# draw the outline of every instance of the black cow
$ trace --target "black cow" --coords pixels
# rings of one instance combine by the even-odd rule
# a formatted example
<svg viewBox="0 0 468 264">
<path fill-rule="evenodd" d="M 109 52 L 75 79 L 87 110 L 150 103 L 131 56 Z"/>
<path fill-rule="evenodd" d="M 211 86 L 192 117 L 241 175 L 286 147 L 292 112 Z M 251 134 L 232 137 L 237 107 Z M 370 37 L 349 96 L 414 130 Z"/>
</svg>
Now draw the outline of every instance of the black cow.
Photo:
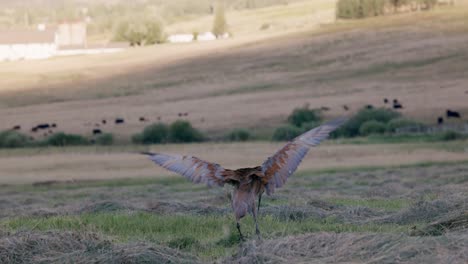
<svg viewBox="0 0 468 264">
<path fill-rule="evenodd" d="M 329 107 L 323 106 L 320 108 L 322 111 L 328 111 L 331 109 Z"/>
<path fill-rule="evenodd" d="M 95 135 L 102 134 L 102 130 L 100 129 L 93 129 L 92 131 L 93 135 Z"/>
<path fill-rule="evenodd" d="M 444 121 L 443 117 L 438 117 L 437 122 L 440 126 L 442 123 L 443 125 Z"/>
<path fill-rule="evenodd" d="M 350 108 L 346 105 L 343 105 L 343 109 L 346 111 L 350 110 L 348 109 Z"/>
<path fill-rule="evenodd" d="M 46 129 L 50 128 L 50 125 L 47 123 L 42 123 L 44 124 L 40 124 L 36 126 L 36 128 L 41 129 Z"/>
<path fill-rule="evenodd" d="M 140 117 L 139 120 L 141 122 L 145 122 L 148 120 L 144 117 Z"/>
<path fill-rule="evenodd" d="M 56 128 L 57 127 L 56 123 L 52 123 L 51 126 L 52 128 Z"/>
<path fill-rule="evenodd" d="M 384 103 L 385 104 L 386 104 L 390 101 L 386 98 L 383 99 Z"/>
<path fill-rule="evenodd" d="M 19 125 L 17 125 L 13 127 L 12 130 L 21 130 L 21 126 Z"/>
<path fill-rule="evenodd" d="M 182 117 L 183 115 L 183 113 L 178 113 L 178 117 Z"/>
<path fill-rule="evenodd" d="M 461 118 L 461 117 L 460 113 L 455 111 L 451 111 L 449 108 L 446 112 L 447 119 L 448 118 Z"/>
<path fill-rule="evenodd" d="M 369 109 L 369 110 L 374 108 L 374 106 L 369 104 L 370 105 L 366 105 L 366 108 Z"/>
<path fill-rule="evenodd" d="M 123 118 L 119 118 L 115 119 L 115 124 L 123 124 L 125 122 Z"/>
<path fill-rule="evenodd" d="M 101 122 L 102 124 L 106 124 L 107 122 L 104 118 Z"/>
<path fill-rule="evenodd" d="M 394 100 L 393 104 L 393 108 L 396 109 L 403 109 L 403 107 L 401 103 L 400 103 L 396 100 L 397 101 Z"/>
</svg>

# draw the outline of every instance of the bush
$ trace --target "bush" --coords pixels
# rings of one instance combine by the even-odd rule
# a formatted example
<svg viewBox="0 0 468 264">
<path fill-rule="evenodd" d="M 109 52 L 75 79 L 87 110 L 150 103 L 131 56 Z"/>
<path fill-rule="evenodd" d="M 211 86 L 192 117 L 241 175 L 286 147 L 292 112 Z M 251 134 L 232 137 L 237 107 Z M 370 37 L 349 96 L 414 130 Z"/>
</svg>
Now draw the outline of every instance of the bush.
<svg viewBox="0 0 468 264">
<path fill-rule="evenodd" d="M 96 144 L 104 146 L 108 146 L 113 144 L 114 142 L 114 138 L 113 134 L 109 133 L 105 133 L 100 135 L 96 138 Z"/>
<path fill-rule="evenodd" d="M 336 13 L 337 11 L 337 18 L 350 19 L 363 18 L 367 17 L 378 16 L 384 14 L 384 10 L 388 0 L 339 0 L 337 3 Z"/>
<path fill-rule="evenodd" d="M 314 122 L 310 122 L 304 123 L 302 124 L 301 127 L 302 132 L 306 132 L 321 125 L 321 122 L 320 122 L 312 121 Z"/>
<path fill-rule="evenodd" d="M 401 128 L 410 127 L 424 127 L 424 125 L 416 121 L 411 120 L 403 118 L 395 118 L 397 119 L 390 120 L 387 125 L 387 132 L 394 133 L 399 129 Z"/>
<path fill-rule="evenodd" d="M 133 16 L 131 17 L 123 18 L 117 25 L 114 31 L 114 40 L 119 41 L 124 41 L 129 42 L 130 46 L 151 45 L 165 42 L 165 38 L 164 34 L 163 27 L 158 18 L 145 16 Z"/>
<path fill-rule="evenodd" d="M 371 109 L 363 108 L 354 116 L 340 128 L 333 133 L 334 137 L 340 136 L 345 137 L 353 137 L 361 135 L 360 130 L 361 127 L 365 122 L 374 120 L 385 124 L 392 120 L 400 117 L 401 115 L 398 113 L 388 109 L 382 108 Z"/>
<path fill-rule="evenodd" d="M 202 133 L 197 130 L 198 129 L 193 128 L 190 122 L 182 120 L 177 120 L 170 125 L 169 130 L 169 140 L 172 142 L 176 143 L 180 143 L 187 142 L 185 143 L 194 142 L 198 142 L 203 141 L 203 137 Z"/>
<path fill-rule="evenodd" d="M 3 131 L 5 132 L 0 132 L 0 148 L 18 148 L 27 146 L 30 142 L 30 141 L 27 136 L 15 131 Z"/>
<path fill-rule="evenodd" d="M 274 133 L 272 137 L 272 140 L 277 141 L 288 141 L 293 139 L 298 136 L 303 132 L 302 129 L 295 126 L 290 125 L 286 125 L 278 128 L 274 131 Z"/>
<path fill-rule="evenodd" d="M 385 123 L 373 120 L 365 122 L 361 125 L 359 131 L 360 135 L 366 136 L 374 134 L 383 134 L 386 130 L 386 125 Z"/>
<path fill-rule="evenodd" d="M 294 109 L 292 113 L 288 116 L 288 122 L 293 125 L 299 127 L 304 123 L 313 122 L 320 122 L 321 118 L 319 114 L 316 110 L 312 110 L 307 107 L 301 107 L 303 108 L 298 108 Z"/>
<path fill-rule="evenodd" d="M 218 0 L 218 1 L 215 13 L 215 19 L 214 19 L 212 32 L 216 37 L 220 37 L 221 36 L 227 32 L 227 25 L 225 13 L 225 8 L 223 0 Z"/>
<path fill-rule="evenodd" d="M 168 126 L 162 123 L 156 123 L 148 126 L 144 128 L 143 132 L 141 134 L 137 134 L 132 137 L 132 141 L 135 143 L 140 144 L 156 144 L 165 143 L 168 141 L 169 131 Z"/>
<path fill-rule="evenodd" d="M 85 137 L 78 135 L 72 134 L 68 134 L 61 132 L 54 134 L 45 140 L 45 144 L 47 145 L 56 146 L 68 146 L 85 145 L 89 144 L 89 142 Z"/>
<path fill-rule="evenodd" d="M 251 137 L 251 135 L 249 131 L 245 129 L 235 129 L 229 133 L 226 137 L 227 140 L 232 141 L 246 141 L 250 139 Z"/>
<path fill-rule="evenodd" d="M 467 136 L 457 132 L 453 131 L 449 130 L 451 131 L 446 131 L 438 135 L 437 139 L 443 141 L 451 141 L 460 139 L 464 139 L 468 137 Z"/>
</svg>

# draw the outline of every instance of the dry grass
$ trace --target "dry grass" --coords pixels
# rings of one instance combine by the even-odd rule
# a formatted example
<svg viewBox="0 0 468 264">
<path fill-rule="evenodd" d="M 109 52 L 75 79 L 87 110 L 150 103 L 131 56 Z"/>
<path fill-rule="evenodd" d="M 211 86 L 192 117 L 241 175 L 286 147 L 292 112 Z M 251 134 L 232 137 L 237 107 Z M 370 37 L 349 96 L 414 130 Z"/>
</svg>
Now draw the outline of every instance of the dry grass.
<svg viewBox="0 0 468 264">
<path fill-rule="evenodd" d="M 75 148 L 38 149 L 8 150 L 0 151 L 0 184 L 10 184 L 29 183 L 47 181 L 71 181 L 128 178 L 144 178 L 169 174 L 164 170 L 156 167 L 143 156 L 138 154 L 138 148 L 131 147 L 125 148 L 110 148 L 79 147 Z M 464 151 L 439 148 L 437 145 L 423 144 L 379 144 L 377 145 L 324 145 L 319 148 L 313 149 L 301 165 L 300 170 L 321 170 L 333 168 L 360 168 L 372 166 L 400 166 L 428 162 L 439 162 L 462 161 L 467 159 Z M 234 144 L 214 143 L 210 144 L 165 145 L 153 146 L 151 150 L 158 152 L 186 154 L 196 156 L 206 160 L 218 163 L 227 168 L 258 166 L 285 143 L 238 143 Z M 452 144 L 460 144 L 458 141 Z"/>
</svg>

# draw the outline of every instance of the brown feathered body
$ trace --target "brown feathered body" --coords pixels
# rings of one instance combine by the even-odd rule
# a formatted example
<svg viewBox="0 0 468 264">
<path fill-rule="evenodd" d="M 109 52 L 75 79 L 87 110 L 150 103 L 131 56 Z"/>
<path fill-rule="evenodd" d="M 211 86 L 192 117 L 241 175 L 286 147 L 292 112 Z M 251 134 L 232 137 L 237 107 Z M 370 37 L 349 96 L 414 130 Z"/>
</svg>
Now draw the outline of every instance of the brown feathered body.
<svg viewBox="0 0 468 264">
<path fill-rule="evenodd" d="M 290 141 L 273 155 L 266 160 L 261 166 L 250 168 L 243 168 L 235 170 L 226 169 L 218 164 L 205 161 L 192 156 L 171 155 L 167 154 L 146 152 L 142 154 L 149 155 L 151 160 L 157 164 L 169 170 L 180 174 L 195 183 L 203 183 L 209 186 L 223 186 L 228 183 L 234 187 L 233 193 L 231 198 L 232 206 L 237 222 L 237 227 L 241 236 L 239 220 L 249 213 L 254 217 L 256 228 L 256 233 L 259 234 L 257 219 L 256 197 L 259 197 L 259 205 L 263 193 L 270 195 L 274 193 L 275 189 L 282 187 L 297 168 L 311 147 L 317 146 L 322 141 L 328 137 L 330 133 L 336 129 L 344 123 L 346 119 L 339 119 L 324 124 L 316 128 L 312 129 Z"/>
<path fill-rule="evenodd" d="M 231 201 L 233 210 L 237 221 L 244 217 L 249 213 L 256 216 L 257 210 L 255 204 L 255 200 L 260 194 L 264 192 L 265 186 L 264 182 L 262 184 L 263 173 L 260 166 L 252 168 L 245 168 L 239 169 L 234 171 L 235 176 L 238 180 L 238 182 L 234 183 L 234 188 Z"/>
</svg>

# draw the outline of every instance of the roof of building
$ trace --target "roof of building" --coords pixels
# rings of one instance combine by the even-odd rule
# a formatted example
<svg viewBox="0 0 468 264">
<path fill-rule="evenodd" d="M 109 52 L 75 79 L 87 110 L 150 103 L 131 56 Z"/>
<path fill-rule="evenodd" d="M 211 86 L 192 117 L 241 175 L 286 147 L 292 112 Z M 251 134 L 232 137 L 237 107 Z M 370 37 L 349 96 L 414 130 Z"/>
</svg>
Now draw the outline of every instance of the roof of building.
<svg viewBox="0 0 468 264">
<path fill-rule="evenodd" d="M 55 30 L 46 30 L 42 31 L 34 30 L 6 30 L 4 31 L 0 31 L 0 44 L 20 44 L 43 43 L 53 43 L 55 39 Z"/>
</svg>

